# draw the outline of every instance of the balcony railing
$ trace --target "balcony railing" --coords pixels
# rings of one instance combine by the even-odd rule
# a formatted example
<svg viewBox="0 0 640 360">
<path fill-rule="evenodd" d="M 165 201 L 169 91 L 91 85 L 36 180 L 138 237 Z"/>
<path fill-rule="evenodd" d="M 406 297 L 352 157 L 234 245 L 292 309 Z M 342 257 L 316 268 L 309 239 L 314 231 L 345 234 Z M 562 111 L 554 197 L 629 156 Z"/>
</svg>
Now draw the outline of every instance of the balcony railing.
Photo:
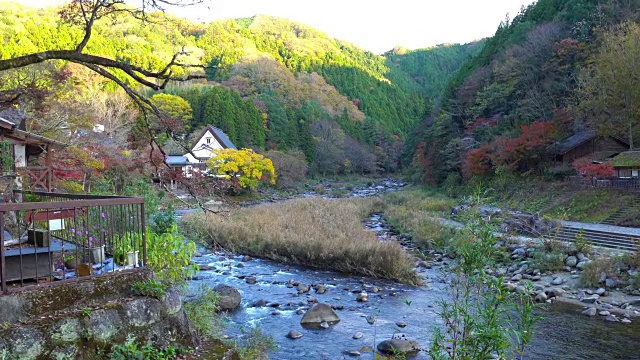
<svg viewBox="0 0 640 360">
<path fill-rule="evenodd" d="M 15 287 L 20 287 L 58 280 L 66 280 L 146 266 L 146 237 L 143 198 L 129 197 L 66 194 L 43 192 L 15 191 L 16 203 L 0 203 L 0 291 L 5 294 Z"/>
</svg>

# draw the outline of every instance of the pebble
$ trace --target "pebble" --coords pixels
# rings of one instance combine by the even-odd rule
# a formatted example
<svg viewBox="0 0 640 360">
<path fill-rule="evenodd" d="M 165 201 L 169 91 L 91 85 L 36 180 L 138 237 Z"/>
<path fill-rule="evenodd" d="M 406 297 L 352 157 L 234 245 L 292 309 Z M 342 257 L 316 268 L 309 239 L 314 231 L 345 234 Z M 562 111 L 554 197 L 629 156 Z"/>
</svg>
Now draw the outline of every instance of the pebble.
<svg viewBox="0 0 640 360">
<path fill-rule="evenodd" d="M 361 332 L 357 332 L 353 335 L 353 339 L 359 339 L 363 337 L 365 335 Z"/>
</svg>

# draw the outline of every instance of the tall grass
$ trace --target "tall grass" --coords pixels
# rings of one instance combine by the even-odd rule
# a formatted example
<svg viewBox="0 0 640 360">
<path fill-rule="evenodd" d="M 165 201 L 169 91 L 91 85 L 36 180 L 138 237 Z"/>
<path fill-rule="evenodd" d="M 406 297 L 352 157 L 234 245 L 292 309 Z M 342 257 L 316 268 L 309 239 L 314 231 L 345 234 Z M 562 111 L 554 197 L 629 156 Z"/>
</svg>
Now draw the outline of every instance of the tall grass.
<svg viewBox="0 0 640 360">
<path fill-rule="evenodd" d="M 211 214 L 196 214 L 186 217 L 183 221 L 188 232 L 199 236 L 205 240 L 233 251 L 293 264 L 300 264 L 312 267 L 356 274 L 386 278 L 412 284 L 417 284 L 417 276 L 412 268 L 413 261 L 399 244 L 390 242 L 381 242 L 374 233 L 364 229 L 362 223 L 369 214 L 383 210 L 384 203 L 379 199 L 369 198 L 327 200 L 315 198 L 289 200 L 275 204 L 264 204 L 253 207 L 239 209 L 226 216 Z"/>
<path fill-rule="evenodd" d="M 409 234 L 414 244 L 422 249 L 434 249 L 443 252 L 449 252 L 452 241 L 456 235 L 455 231 L 442 225 L 438 218 L 450 212 L 456 201 L 442 195 L 423 189 L 409 189 L 385 195 L 384 199 L 387 204 L 385 212 L 385 218 L 395 231 Z"/>
</svg>

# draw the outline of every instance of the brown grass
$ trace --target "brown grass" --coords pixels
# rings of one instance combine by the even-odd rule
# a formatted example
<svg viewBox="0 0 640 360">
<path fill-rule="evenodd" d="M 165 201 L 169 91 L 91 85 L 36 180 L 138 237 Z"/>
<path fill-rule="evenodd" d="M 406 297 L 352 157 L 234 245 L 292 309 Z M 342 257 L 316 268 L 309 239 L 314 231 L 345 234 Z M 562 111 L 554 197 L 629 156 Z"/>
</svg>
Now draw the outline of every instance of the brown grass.
<svg viewBox="0 0 640 360">
<path fill-rule="evenodd" d="M 289 263 L 342 272 L 386 278 L 413 284 L 417 283 L 417 276 L 412 267 L 413 261 L 399 244 L 379 241 L 375 234 L 364 229 L 362 223 L 371 213 L 383 210 L 383 203 L 380 199 L 370 198 L 328 200 L 315 198 L 291 200 L 275 204 L 266 204 L 234 211 L 229 216 L 196 214 L 186 217 L 183 221 L 187 230 L 192 234 L 196 233 L 207 241 L 214 243 L 233 251 Z"/>
</svg>

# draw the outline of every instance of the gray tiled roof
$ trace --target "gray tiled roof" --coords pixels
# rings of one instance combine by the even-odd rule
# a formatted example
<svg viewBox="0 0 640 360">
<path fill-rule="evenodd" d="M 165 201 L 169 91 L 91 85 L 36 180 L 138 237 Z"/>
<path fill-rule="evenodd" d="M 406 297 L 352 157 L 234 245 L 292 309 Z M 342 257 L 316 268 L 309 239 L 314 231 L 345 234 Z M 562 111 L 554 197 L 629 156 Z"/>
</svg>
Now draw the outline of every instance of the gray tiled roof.
<svg viewBox="0 0 640 360">
<path fill-rule="evenodd" d="M 235 149 L 237 150 L 236 146 L 233 143 L 224 132 L 220 129 L 211 125 L 208 125 L 208 127 L 211 131 L 215 133 L 216 137 L 223 143 L 221 145 L 225 148 L 230 148 Z"/>
<path fill-rule="evenodd" d="M 189 164 L 188 160 L 187 160 L 186 156 L 181 156 L 183 155 L 177 156 L 173 155 L 169 155 L 166 159 L 166 163 L 169 165 L 184 165 Z"/>
</svg>

